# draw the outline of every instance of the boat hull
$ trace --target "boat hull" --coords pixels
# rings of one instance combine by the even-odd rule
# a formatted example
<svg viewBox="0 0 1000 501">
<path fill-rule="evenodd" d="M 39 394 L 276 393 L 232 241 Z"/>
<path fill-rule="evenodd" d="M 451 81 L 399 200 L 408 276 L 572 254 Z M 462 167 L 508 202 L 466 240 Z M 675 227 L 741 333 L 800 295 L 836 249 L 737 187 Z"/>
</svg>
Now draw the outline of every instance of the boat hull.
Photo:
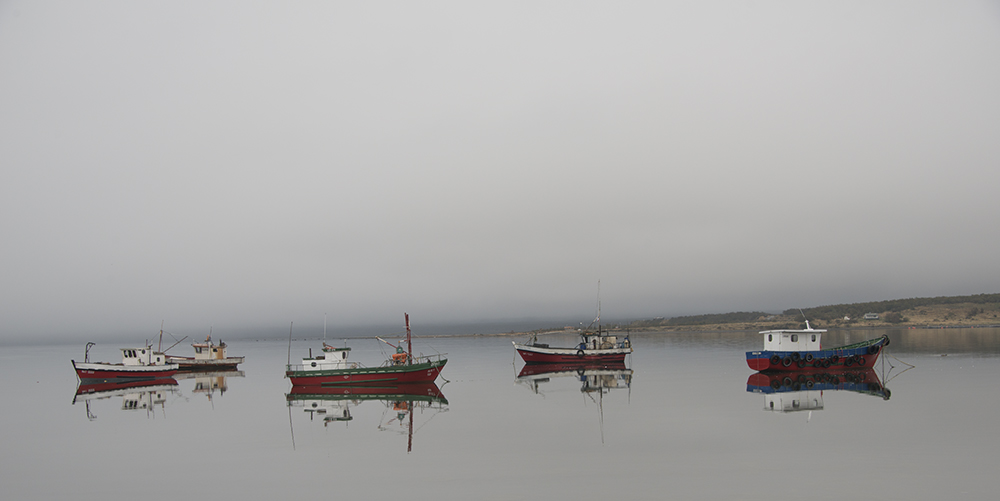
<svg viewBox="0 0 1000 501">
<path fill-rule="evenodd" d="M 532 364 L 540 363 L 553 364 L 563 363 L 580 364 L 609 363 L 624 363 L 625 356 L 632 352 L 632 348 L 592 349 L 564 348 L 552 348 L 518 344 L 514 343 L 515 348 L 525 363 Z"/>
<path fill-rule="evenodd" d="M 447 358 L 428 362 L 409 365 L 389 366 L 370 368 L 359 368 L 316 371 L 302 371 L 286 370 L 286 375 L 291 381 L 294 386 L 334 386 L 368 384 L 381 384 L 420 383 L 434 382 L 447 362 Z"/>
<path fill-rule="evenodd" d="M 244 361 L 244 357 L 230 357 L 223 359 L 197 359 L 190 357 L 172 357 L 167 357 L 167 362 L 173 364 L 177 364 L 180 371 L 212 371 L 233 370 Z"/>
<path fill-rule="evenodd" d="M 774 351 L 766 350 L 746 352 L 746 360 L 749 367 L 756 371 L 827 372 L 831 370 L 862 370 L 873 365 L 889 341 L 885 335 L 881 337 L 861 343 L 825 350 L 803 351 Z"/>
<path fill-rule="evenodd" d="M 177 364 L 155 365 L 129 365 L 102 363 L 77 363 L 71 360 L 75 371 L 81 380 L 126 380 L 147 379 L 168 378 L 174 375 L 178 369 Z"/>
</svg>

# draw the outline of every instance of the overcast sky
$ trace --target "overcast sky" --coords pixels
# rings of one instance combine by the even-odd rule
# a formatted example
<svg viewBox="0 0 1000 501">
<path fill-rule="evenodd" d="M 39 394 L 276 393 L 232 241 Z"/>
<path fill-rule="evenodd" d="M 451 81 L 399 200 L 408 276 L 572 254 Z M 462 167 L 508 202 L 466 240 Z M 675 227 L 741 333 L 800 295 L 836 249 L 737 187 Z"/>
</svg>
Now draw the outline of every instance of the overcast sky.
<svg viewBox="0 0 1000 501">
<path fill-rule="evenodd" d="M 901 298 L 1000 292 L 1000 3 L 983 1 L 817 2 L 288 2 L 64 2 L 4 0 L 0 6 L 0 334 L 6 340 L 80 339 L 111 332 L 151 337 L 163 323 L 177 333 L 238 332 L 321 324 L 325 312 L 332 330 L 370 324 L 401 324 L 404 310 L 419 324 L 593 317 L 599 279 L 603 317 L 616 319 L 786 308 Z"/>
</svg>

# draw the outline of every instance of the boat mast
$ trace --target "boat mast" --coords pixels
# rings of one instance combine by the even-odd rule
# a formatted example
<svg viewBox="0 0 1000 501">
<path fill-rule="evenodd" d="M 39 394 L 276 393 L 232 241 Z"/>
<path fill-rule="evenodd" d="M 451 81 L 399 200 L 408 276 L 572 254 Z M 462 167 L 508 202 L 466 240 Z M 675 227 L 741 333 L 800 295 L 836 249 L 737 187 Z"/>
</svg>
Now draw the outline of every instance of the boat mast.
<svg viewBox="0 0 1000 501">
<path fill-rule="evenodd" d="M 412 364 L 412 354 L 411 333 L 408 314 L 404 312 L 406 328 L 407 352 L 408 352 L 407 361 L 408 365 Z"/>
<path fill-rule="evenodd" d="M 601 313 L 600 290 L 600 279 L 598 282 L 597 311 L 597 316 L 596 320 L 598 324 L 598 336 L 602 335 L 601 334 L 601 323 L 600 321 Z"/>
</svg>

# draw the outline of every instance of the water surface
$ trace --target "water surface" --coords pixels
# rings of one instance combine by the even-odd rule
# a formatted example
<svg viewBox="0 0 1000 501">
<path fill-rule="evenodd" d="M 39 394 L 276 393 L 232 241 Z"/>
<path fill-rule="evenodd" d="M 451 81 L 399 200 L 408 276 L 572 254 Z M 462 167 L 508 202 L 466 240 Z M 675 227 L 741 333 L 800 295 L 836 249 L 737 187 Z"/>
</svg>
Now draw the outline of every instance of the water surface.
<svg viewBox="0 0 1000 501">
<path fill-rule="evenodd" d="M 506 336 L 427 338 L 415 340 L 415 351 L 448 353 L 450 361 L 436 384 L 442 397 L 410 403 L 367 396 L 347 401 L 288 401 L 291 385 L 281 376 L 289 348 L 284 341 L 229 341 L 230 354 L 246 356 L 242 377 L 178 379 L 176 385 L 76 401 L 77 381 L 68 360 L 82 358 L 84 346 L 5 347 L 0 354 L 0 377 L 5 403 L 0 419 L 0 497 L 7 499 L 54 498 L 95 499 L 136 495 L 146 499 L 318 496 L 369 499 L 459 499 L 621 498 L 642 499 L 839 499 L 845 497 L 933 499 L 959 495 L 967 499 L 994 499 L 998 483 L 995 471 L 1000 459 L 1000 435 L 994 430 L 1000 402 L 995 384 L 1000 378 L 1000 328 L 830 332 L 824 345 L 852 342 L 888 333 L 893 342 L 876 371 L 890 398 L 843 389 L 822 391 L 822 408 L 779 413 L 766 407 L 767 395 L 749 391 L 744 352 L 762 346 L 757 333 L 656 333 L 632 335 L 635 352 L 626 362 L 631 377 L 560 375 L 528 381 L 517 377 L 523 367 Z M 383 357 L 375 339 L 351 339 L 352 359 L 374 365 Z M 91 350 L 91 360 L 110 360 L 119 346 L 100 345 Z M 294 343 L 293 358 L 319 348 L 319 341 Z M 574 337 L 562 334 L 545 340 L 553 345 L 573 343 Z M 594 391 L 601 381 L 617 386 L 606 391 Z"/>
</svg>

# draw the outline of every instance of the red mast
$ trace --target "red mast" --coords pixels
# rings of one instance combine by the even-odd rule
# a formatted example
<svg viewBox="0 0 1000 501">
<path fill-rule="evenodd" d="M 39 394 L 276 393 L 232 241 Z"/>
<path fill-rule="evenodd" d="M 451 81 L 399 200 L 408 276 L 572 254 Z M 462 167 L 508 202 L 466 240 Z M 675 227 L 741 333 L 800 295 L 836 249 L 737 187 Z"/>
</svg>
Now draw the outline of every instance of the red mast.
<svg viewBox="0 0 1000 501">
<path fill-rule="evenodd" d="M 408 354 L 407 359 L 407 365 L 412 364 L 412 355 L 411 332 L 409 322 L 409 318 L 407 313 L 404 313 L 406 326 L 407 342 L 407 350 Z"/>
</svg>

